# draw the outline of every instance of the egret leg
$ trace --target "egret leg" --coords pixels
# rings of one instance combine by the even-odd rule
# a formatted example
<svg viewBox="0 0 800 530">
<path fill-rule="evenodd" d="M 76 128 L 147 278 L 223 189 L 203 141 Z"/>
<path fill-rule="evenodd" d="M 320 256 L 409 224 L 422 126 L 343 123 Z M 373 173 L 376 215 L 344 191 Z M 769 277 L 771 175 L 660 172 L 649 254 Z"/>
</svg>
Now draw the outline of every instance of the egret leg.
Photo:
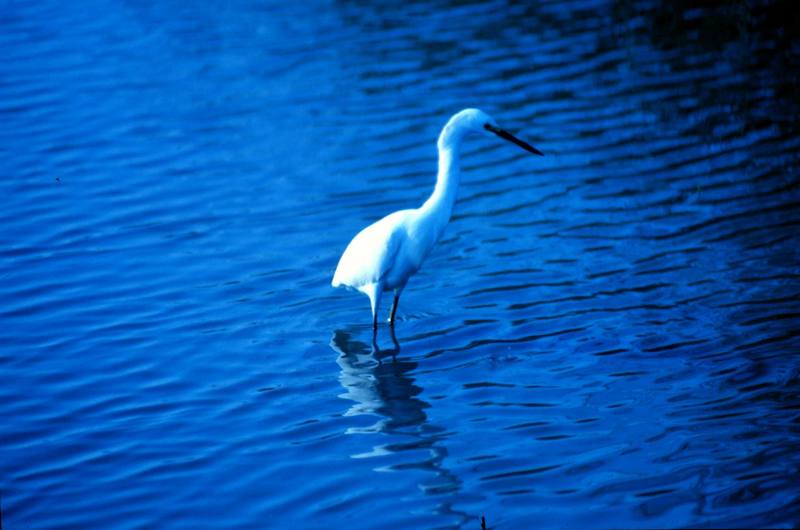
<svg viewBox="0 0 800 530">
<path fill-rule="evenodd" d="M 369 297 L 370 301 L 373 318 L 373 332 L 377 332 L 377 317 L 380 303 L 380 299 L 383 289 L 382 283 L 376 283 L 369 286 L 369 288 L 363 291 Z"/>
<path fill-rule="evenodd" d="M 394 347 L 393 353 L 393 357 L 395 357 L 397 353 L 399 353 L 400 349 L 400 345 L 395 333 L 395 329 L 392 325 L 390 328 L 390 334 Z"/>
<path fill-rule="evenodd" d="M 393 305 L 391 311 L 389 319 L 390 326 L 393 330 L 394 327 L 396 312 L 398 306 L 399 298 L 399 293 L 396 293 L 394 297 Z"/>
</svg>

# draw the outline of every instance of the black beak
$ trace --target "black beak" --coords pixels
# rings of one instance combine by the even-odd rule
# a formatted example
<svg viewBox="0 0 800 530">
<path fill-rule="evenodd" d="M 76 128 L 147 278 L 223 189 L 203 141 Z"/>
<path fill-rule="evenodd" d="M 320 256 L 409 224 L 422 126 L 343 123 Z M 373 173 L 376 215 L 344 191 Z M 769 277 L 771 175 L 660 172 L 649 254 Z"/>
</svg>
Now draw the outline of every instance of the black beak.
<svg viewBox="0 0 800 530">
<path fill-rule="evenodd" d="M 491 125 L 487 123 L 483 126 L 487 130 L 506 140 L 511 142 L 536 155 L 544 156 L 542 152 L 537 149 L 526 142 L 516 137 L 507 131 Z"/>
</svg>

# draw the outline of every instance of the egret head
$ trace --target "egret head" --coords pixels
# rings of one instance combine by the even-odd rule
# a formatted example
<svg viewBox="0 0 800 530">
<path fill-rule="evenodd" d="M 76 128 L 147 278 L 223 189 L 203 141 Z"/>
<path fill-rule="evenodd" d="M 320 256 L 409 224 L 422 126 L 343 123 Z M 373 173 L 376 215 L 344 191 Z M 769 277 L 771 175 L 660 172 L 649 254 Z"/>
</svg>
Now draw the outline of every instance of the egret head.
<svg viewBox="0 0 800 530">
<path fill-rule="evenodd" d="M 454 141 L 459 141 L 468 133 L 479 133 L 491 136 L 496 136 L 513 143 L 532 153 L 542 156 L 543 153 L 526 142 L 516 137 L 507 131 L 499 127 L 493 118 L 486 113 L 478 109 L 471 108 L 463 110 L 456 114 L 450 119 L 440 135 L 439 141 L 440 145 L 450 143 Z"/>
</svg>

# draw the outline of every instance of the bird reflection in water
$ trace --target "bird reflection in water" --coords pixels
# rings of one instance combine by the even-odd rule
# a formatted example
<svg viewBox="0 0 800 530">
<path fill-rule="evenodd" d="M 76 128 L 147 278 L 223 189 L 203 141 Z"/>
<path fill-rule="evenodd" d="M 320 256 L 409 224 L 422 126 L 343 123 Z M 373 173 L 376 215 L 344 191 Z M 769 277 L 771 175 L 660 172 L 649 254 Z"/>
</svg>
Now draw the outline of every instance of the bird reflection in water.
<svg viewBox="0 0 800 530">
<path fill-rule="evenodd" d="M 430 405 L 418 397 L 423 389 L 416 384 L 412 375 L 419 363 L 399 357 L 400 345 L 393 335 L 394 348 L 381 350 L 375 343 L 371 349 L 367 344 L 353 339 L 350 331 L 336 330 L 330 342 L 331 348 L 339 354 L 337 361 L 341 369 L 339 380 L 346 393 L 340 396 L 354 402 L 346 412 L 346 416 L 366 414 L 381 416 L 377 424 L 364 428 L 349 428 L 347 434 L 385 434 L 409 437 L 408 441 L 373 446 L 372 451 L 352 456 L 356 458 L 375 457 L 393 454 L 403 456 L 403 464 L 387 467 L 395 472 L 404 469 L 421 469 L 433 472 L 437 476 L 431 483 L 419 485 L 423 490 L 432 494 L 444 494 L 458 491 L 461 487 L 461 480 L 442 465 L 448 451 L 440 443 L 448 436 L 443 428 L 430 424 L 425 411 Z M 450 509 L 450 502 L 440 505 L 442 512 L 468 518 L 473 517 Z M 420 460 L 418 454 L 427 455 Z"/>
</svg>

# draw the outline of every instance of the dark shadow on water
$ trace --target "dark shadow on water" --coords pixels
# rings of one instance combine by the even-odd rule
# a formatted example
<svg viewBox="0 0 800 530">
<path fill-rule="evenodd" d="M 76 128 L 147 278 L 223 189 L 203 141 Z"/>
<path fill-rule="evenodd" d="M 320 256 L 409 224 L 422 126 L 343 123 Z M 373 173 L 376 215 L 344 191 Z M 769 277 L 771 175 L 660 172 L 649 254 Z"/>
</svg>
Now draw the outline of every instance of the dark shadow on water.
<svg viewBox="0 0 800 530">
<path fill-rule="evenodd" d="M 335 330 L 329 345 L 338 355 L 337 362 L 341 369 L 339 380 L 346 393 L 340 397 L 354 402 L 346 412 L 345 416 L 362 415 L 376 415 L 382 417 L 375 425 L 356 430 L 348 430 L 348 434 L 390 434 L 392 438 L 407 437 L 406 441 L 397 441 L 384 445 L 375 445 L 371 453 L 352 456 L 383 458 L 387 455 L 397 455 L 403 462 L 389 466 L 395 471 L 408 470 L 424 470 L 433 473 L 435 477 L 420 484 L 420 488 L 428 494 L 453 494 L 461 490 L 462 480 L 442 464 L 448 453 L 443 444 L 447 437 L 446 429 L 430 423 L 426 411 L 431 405 L 419 397 L 424 390 L 417 384 L 413 374 L 418 362 L 399 356 L 400 346 L 393 335 L 393 348 L 382 349 L 375 344 L 371 347 L 365 343 L 354 339 L 351 332 L 344 330 Z M 438 513 L 445 515 L 452 515 L 463 519 L 461 524 L 476 517 L 453 509 L 449 500 L 438 505 Z"/>
</svg>

